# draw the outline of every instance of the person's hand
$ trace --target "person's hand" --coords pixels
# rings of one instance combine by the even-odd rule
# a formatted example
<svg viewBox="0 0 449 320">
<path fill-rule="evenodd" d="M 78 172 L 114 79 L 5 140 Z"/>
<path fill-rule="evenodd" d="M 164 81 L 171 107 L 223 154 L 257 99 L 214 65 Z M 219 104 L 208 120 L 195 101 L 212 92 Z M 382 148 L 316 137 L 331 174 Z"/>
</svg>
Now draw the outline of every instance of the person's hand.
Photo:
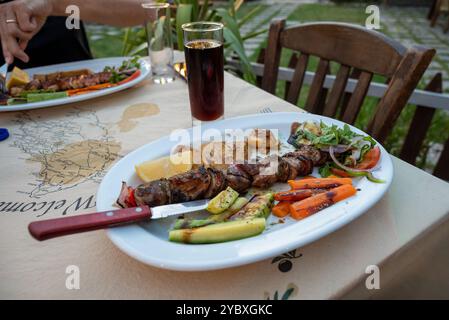
<svg viewBox="0 0 449 320">
<path fill-rule="evenodd" d="M 52 0 L 17 0 L 0 5 L 0 36 L 3 54 L 5 60 L 8 64 L 12 63 L 15 57 L 25 62 L 29 62 L 29 57 L 24 51 L 30 39 L 41 29 L 47 18 L 51 14 L 53 5 Z"/>
</svg>

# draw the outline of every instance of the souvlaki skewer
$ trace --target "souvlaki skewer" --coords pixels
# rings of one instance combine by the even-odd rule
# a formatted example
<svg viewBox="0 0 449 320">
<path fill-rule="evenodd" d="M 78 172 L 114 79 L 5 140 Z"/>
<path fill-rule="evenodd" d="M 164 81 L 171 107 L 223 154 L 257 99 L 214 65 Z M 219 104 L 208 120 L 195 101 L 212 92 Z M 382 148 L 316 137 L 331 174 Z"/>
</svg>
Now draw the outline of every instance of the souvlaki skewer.
<svg viewBox="0 0 449 320">
<path fill-rule="evenodd" d="M 209 168 L 202 166 L 184 173 L 175 175 L 167 179 L 160 179 L 139 185 L 135 188 L 129 186 L 124 182 L 119 196 L 116 203 L 123 208 L 142 205 L 155 206 L 212 198 L 226 188 L 230 187 L 240 193 L 245 193 L 250 187 L 267 188 L 277 182 L 283 182 L 294 179 L 298 176 L 305 176 L 311 173 L 314 166 L 323 164 L 327 159 L 327 154 L 314 147 L 304 145 L 295 151 L 286 153 L 282 156 L 274 155 L 268 156 L 254 163 L 232 164 L 225 169 Z M 264 170 L 273 165 L 277 166 L 272 170 Z"/>
</svg>

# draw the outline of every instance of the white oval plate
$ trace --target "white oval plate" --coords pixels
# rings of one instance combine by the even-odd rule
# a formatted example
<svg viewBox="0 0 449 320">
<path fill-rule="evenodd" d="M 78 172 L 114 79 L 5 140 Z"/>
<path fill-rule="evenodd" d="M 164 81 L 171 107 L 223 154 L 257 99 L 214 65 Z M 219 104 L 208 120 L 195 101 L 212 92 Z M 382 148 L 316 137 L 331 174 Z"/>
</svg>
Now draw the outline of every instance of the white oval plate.
<svg viewBox="0 0 449 320">
<path fill-rule="evenodd" d="M 0 112 L 11 111 L 20 111 L 39 108 L 49 107 L 87 100 L 111 94 L 131 87 L 137 84 L 146 78 L 150 72 L 150 65 L 143 59 L 139 59 L 141 66 L 141 72 L 140 76 L 133 80 L 118 86 L 104 89 L 93 92 L 75 96 L 38 102 L 5 106 L 0 106 Z M 112 58 L 107 58 L 86 60 L 67 63 L 27 69 L 24 69 L 29 75 L 31 79 L 34 74 L 46 74 L 55 72 L 75 70 L 78 69 L 89 69 L 95 72 L 103 71 L 105 66 L 120 66 L 124 60 L 130 59 L 127 57 L 114 57 Z"/>
<path fill-rule="evenodd" d="M 141 262 L 158 267 L 175 270 L 192 271 L 218 269 L 246 264 L 272 257 L 308 244 L 344 226 L 372 207 L 386 192 L 393 178 L 393 170 L 391 158 L 381 145 L 380 169 L 375 172 L 376 177 L 386 180 L 385 184 L 370 183 L 366 178 L 354 179 L 356 187 L 362 190 L 355 196 L 336 204 L 300 221 L 287 218 L 283 224 L 273 224 L 279 220 L 271 215 L 267 222 L 267 228 L 261 235 L 241 240 L 222 243 L 197 245 L 168 242 L 168 231 L 176 216 L 144 223 L 108 229 L 108 236 L 120 249 Z M 177 141 L 170 141 L 169 137 L 165 137 L 145 145 L 130 153 L 114 165 L 105 176 L 97 193 L 97 210 L 102 211 L 115 209 L 114 204 L 119 193 L 122 180 L 134 186 L 141 183 L 134 171 L 134 165 L 147 160 L 157 158 L 168 154 Z M 296 112 L 252 115 L 228 119 L 211 124 L 215 128 L 219 130 L 245 128 L 257 128 L 278 129 L 281 138 L 288 138 L 292 121 L 321 120 L 327 124 L 336 124 L 343 127 L 343 122 L 320 116 Z M 358 129 L 351 127 L 355 132 L 364 133 Z M 281 184 L 284 189 L 288 189 L 287 184 Z M 314 173 L 318 174 L 316 167 Z"/>
</svg>

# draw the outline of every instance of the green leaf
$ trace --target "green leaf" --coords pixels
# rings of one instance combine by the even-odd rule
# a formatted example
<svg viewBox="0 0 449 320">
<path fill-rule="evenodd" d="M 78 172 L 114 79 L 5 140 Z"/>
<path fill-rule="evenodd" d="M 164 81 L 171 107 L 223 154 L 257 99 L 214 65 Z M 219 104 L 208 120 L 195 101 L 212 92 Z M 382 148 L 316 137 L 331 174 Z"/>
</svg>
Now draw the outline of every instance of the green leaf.
<svg viewBox="0 0 449 320">
<path fill-rule="evenodd" d="M 192 21 L 191 16 L 192 18 L 192 8 L 193 8 L 191 4 L 180 4 L 177 9 L 176 18 L 176 29 L 177 35 L 178 49 L 180 50 L 184 47 L 184 43 L 182 26 L 185 23 L 191 22 Z"/>
<path fill-rule="evenodd" d="M 123 39 L 123 43 L 122 54 L 123 56 L 127 56 L 128 55 L 129 47 L 129 39 L 131 31 L 131 27 L 130 29 L 129 27 L 125 29 L 125 34 Z"/>
<path fill-rule="evenodd" d="M 254 18 L 264 7 L 261 5 L 259 5 L 252 9 L 243 17 L 238 21 L 238 26 L 240 27 Z"/>
<path fill-rule="evenodd" d="M 135 47 L 131 50 L 129 51 L 128 55 L 131 56 L 135 55 L 139 53 L 143 50 L 148 48 L 148 44 L 145 40 L 145 42 L 143 42 L 139 45 Z"/>
<path fill-rule="evenodd" d="M 266 34 L 268 31 L 268 29 L 263 29 L 258 31 L 252 32 L 251 32 L 243 36 L 242 35 L 242 40 L 245 41 L 251 38 L 257 37 L 258 35 L 262 34 Z"/>
<path fill-rule="evenodd" d="M 331 168 L 333 167 L 331 163 L 329 162 L 328 161 L 325 165 L 319 168 L 319 174 L 324 178 L 329 177 L 331 174 Z"/>
<path fill-rule="evenodd" d="M 240 42 L 242 42 L 242 40 L 238 24 L 235 18 L 236 17 L 231 16 L 227 10 L 223 8 L 217 8 L 216 10 L 218 15 L 221 17 L 224 24 L 235 36 L 238 40 Z"/>
<path fill-rule="evenodd" d="M 200 21 L 204 21 L 205 18 L 208 11 L 209 5 L 209 0 L 204 0 L 203 5 L 201 7 L 198 19 Z"/>
<path fill-rule="evenodd" d="M 234 52 L 238 55 L 242 64 L 243 70 L 243 75 L 245 80 L 254 84 L 255 80 L 255 76 L 253 72 L 251 64 L 245 52 L 242 44 L 235 36 L 232 31 L 231 31 L 226 27 L 224 27 L 224 37 L 226 41 L 230 46 Z"/>
</svg>

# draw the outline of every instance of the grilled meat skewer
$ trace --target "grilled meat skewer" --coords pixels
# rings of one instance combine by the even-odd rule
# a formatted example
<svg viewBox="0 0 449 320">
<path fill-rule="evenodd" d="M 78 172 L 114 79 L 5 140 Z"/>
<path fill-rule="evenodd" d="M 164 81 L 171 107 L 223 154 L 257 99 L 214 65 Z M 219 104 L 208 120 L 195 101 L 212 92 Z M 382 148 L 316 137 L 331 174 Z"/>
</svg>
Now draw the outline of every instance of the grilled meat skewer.
<svg viewBox="0 0 449 320">
<path fill-rule="evenodd" d="M 323 161 L 316 151 L 310 149 L 314 147 L 305 146 L 296 151 L 287 153 L 281 157 L 277 156 L 277 167 L 268 174 L 266 170 L 273 162 L 273 156 L 265 158 L 254 164 L 232 164 L 225 170 L 201 167 L 166 179 L 161 179 L 142 184 L 134 189 L 128 186 L 123 181 L 121 193 L 116 203 L 122 207 L 127 207 L 143 205 L 154 206 L 211 198 L 229 186 L 240 193 L 244 193 L 251 187 L 266 188 L 277 182 L 285 182 L 298 176 L 305 176 L 311 174 L 313 166 Z"/>
<path fill-rule="evenodd" d="M 47 77 L 43 75 L 36 77 L 27 84 L 18 86 L 14 86 L 10 88 L 10 96 L 18 96 L 22 93 L 28 91 L 42 90 L 51 91 L 64 91 L 74 89 L 79 89 L 92 86 L 109 82 L 113 74 L 112 72 L 104 71 L 105 72 L 89 73 L 85 73 L 73 76 L 63 76 L 61 77 L 56 74 L 50 77 Z M 131 74 L 137 69 L 130 69 L 119 72 L 122 74 Z"/>
</svg>

